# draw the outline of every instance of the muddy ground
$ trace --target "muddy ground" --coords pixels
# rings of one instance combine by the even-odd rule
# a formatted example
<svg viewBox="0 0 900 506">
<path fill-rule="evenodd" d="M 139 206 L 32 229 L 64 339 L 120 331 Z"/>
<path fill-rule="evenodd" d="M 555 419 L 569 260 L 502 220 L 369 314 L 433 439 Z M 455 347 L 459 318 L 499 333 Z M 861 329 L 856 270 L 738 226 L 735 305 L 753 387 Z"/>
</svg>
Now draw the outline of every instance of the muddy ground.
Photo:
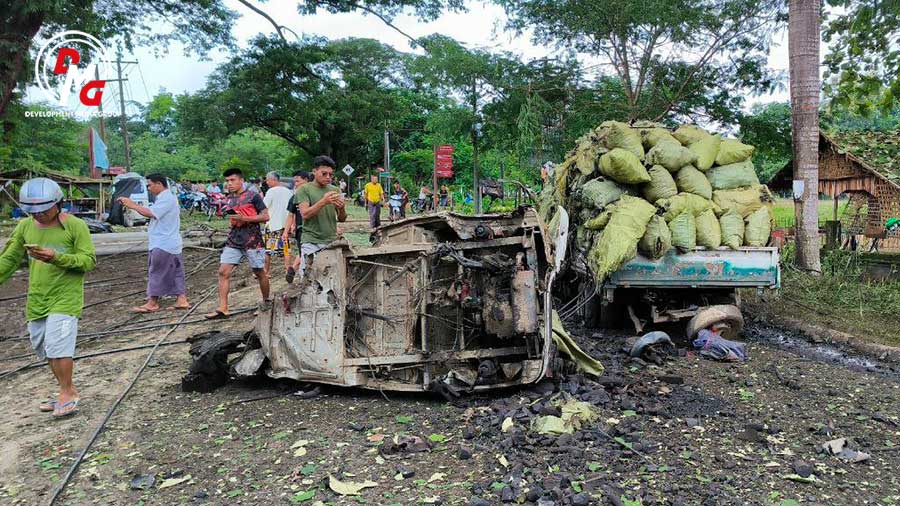
<svg viewBox="0 0 900 506">
<path fill-rule="evenodd" d="M 569 326 L 574 336 L 608 368 L 602 379 L 575 374 L 530 388 L 449 402 L 427 395 L 403 395 L 326 387 L 313 399 L 293 395 L 302 385 L 264 380 L 233 383 L 211 394 L 182 393 L 179 381 L 190 363 L 185 343 L 161 348 L 125 402 L 119 407 L 61 498 L 60 504 L 432 504 L 541 504 L 691 505 L 900 504 L 900 372 L 894 367 L 829 348 L 808 346 L 788 332 L 765 326 L 764 316 L 744 331 L 752 359 L 743 365 L 714 362 L 694 356 L 681 342 L 679 354 L 659 366 L 630 358 L 620 351 L 628 332 L 597 332 Z M 0 379 L 0 504 L 44 504 L 106 411 L 146 358 L 147 349 L 79 360 L 75 376 L 84 403 L 77 417 L 56 421 L 36 408 L 54 390 L 48 370 L 35 368 Z M 99 269 L 89 276 L 88 305 L 143 289 L 146 256 L 132 254 L 100 259 Z M 183 314 L 164 313 L 133 318 L 126 310 L 143 298 L 138 294 L 88 307 L 80 324 L 81 334 L 177 321 Z M 32 361 L 24 339 L 23 300 L 0 301 L 0 374 Z M 594 404 L 600 417 L 571 435 L 542 436 L 529 429 L 534 418 L 557 411 L 553 404 L 570 397 Z M 214 283 L 215 253 L 195 250 L 186 254 L 192 300 L 198 301 Z M 79 354 L 157 342 L 169 328 L 103 336 L 79 346 Z M 250 312 L 223 322 L 191 324 L 176 330 L 167 340 L 176 341 L 206 330 L 245 330 L 253 324 Z M 848 437 L 850 448 L 867 453 L 870 459 L 855 464 L 820 451 L 823 442 Z M 259 296 L 244 267 L 231 306 L 236 309 L 252 307 Z M 355 497 L 336 495 L 328 486 L 329 475 L 342 481 L 375 483 Z M 394 438 L 421 437 L 411 447 L 425 451 L 392 453 Z M 24 275 L 4 285 L 2 299 L 25 291 Z M 214 306 L 214 295 L 186 320 L 191 322 Z"/>
</svg>

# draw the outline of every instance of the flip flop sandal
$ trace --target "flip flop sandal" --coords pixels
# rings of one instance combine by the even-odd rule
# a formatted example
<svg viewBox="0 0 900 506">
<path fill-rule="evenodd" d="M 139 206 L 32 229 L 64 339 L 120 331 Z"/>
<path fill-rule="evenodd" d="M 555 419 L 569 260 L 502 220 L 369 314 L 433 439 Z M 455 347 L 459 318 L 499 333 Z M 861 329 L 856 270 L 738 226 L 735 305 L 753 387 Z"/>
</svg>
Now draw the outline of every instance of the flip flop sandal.
<svg viewBox="0 0 900 506">
<path fill-rule="evenodd" d="M 190 306 L 171 306 L 170 309 L 173 310 L 187 310 L 191 309 L 192 306 L 188 305 Z"/>
<path fill-rule="evenodd" d="M 217 309 L 214 313 L 210 313 L 205 315 L 206 320 L 215 320 L 228 318 L 230 315 L 223 312 Z"/>
<path fill-rule="evenodd" d="M 74 399 L 70 401 L 62 404 L 56 404 L 52 417 L 59 419 L 75 415 L 78 411 L 78 407 L 79 399 Z"/>
<path fill-rule="evenodd" d="M 42 401 L 39 407 L 39 412 L 51 412 L 55 411 L 56 401 L 55 399 L 49 399 Z"/>
</svg>

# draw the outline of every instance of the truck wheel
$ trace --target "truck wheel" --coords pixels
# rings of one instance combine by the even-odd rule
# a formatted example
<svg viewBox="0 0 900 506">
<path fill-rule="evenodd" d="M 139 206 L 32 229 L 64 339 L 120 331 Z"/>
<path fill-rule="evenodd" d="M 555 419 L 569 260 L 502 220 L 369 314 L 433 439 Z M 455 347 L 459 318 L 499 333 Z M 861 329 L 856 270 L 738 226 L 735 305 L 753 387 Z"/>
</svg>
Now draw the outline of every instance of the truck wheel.
<svg viewBox="0 0 900 506">
<path fill-rule="evenodd" d="M 694 317 L 689 322 L 687 326 L 687 335 L 688 339 L 693 340 L 699 331 L 718 323 L 728 324 L 728 328 L 721 332 L 722 337 L 729 339 L 737 338 L 744 326 L 744 321 L 740 309 L 734 305 L 712 305 L 700 309 Z"/>
</svg>

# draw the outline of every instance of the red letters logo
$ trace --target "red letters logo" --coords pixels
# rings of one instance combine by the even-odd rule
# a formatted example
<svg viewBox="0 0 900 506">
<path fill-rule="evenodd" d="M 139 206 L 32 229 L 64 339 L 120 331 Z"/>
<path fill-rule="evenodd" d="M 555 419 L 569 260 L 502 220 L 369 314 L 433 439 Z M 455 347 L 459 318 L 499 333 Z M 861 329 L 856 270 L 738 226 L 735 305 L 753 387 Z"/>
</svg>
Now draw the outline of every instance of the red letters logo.
<svg viewBox="0 0 900 506">
<path fill-rule="evenodd" d="M 86 106 L 100 106 L 106 81 L 97 77 L 107 75 L 110 65 L 108 54 L 101 42 L 94 37 L 83 32 L 71 30 L 58 34 L 46 42 L 39 51 L 35 66 L 35 80 L 47 98 L 61 106 L 67 106 L 69 97 L 73 90 L 77 93 L 80 103 Z M 62 76 L 56 89 L 50 88 L 51 75 Z M 83 57 L 83 51 L 89 52 L 90 58 Z M 80 66 L 83 61 L 90 59 L 90 63 Z"/>
</svg>

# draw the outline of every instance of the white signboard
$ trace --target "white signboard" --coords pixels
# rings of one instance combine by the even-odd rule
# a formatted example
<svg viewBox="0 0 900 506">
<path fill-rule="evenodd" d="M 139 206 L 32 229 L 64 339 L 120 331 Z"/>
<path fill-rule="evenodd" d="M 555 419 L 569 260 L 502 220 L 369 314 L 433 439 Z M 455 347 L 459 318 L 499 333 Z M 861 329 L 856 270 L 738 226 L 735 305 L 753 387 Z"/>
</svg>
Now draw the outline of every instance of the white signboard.
<svg viewBox="0 0 900 506">
<path fill-rule="evenodd" d="M 355 169 L 350 165 L 348 163 L 342 170 L 348 177 L 352 175 Z"/>
</svg>

